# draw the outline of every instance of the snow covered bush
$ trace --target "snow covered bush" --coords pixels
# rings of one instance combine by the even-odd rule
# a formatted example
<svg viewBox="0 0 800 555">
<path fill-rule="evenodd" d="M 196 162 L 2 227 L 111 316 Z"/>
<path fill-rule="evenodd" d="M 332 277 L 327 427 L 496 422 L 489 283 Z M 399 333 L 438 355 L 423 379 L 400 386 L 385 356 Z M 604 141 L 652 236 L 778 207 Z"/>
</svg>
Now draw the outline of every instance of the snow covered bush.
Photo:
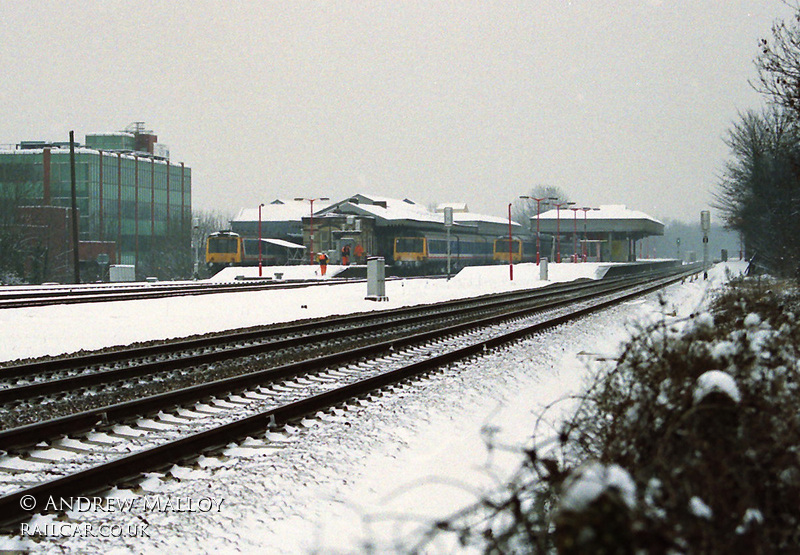
<svg viewBox="0 0 800 555">
<path fill-rule="evenodd" d="M 637 527 L 643 535 L 633 544 L 650 550 L 655 546 L 706 552 L 768 552 L 800 549 L 798 502 L 800 498 L 800 412 L 797 407 L 800 367 L 798 362 L 800 331 L 794 323 L 800 311 L 800 293 L 795 286 L 771 282 L 739 280 L 715 301 L 710 311 L 683 322 L 662 321 L 640 332 L 626 348 L 616 366 L 598 378 L 575 419 L 568 424 L 570 455 L 578 460 L 589 457 L 628 468 L 644 495 L 640 501 Z"/>
<path fill-rule="evenodd" d="M 796 285 L 762 280 L 736 280 L 715 300 L 710 310 L 679 322 L 666 317 L 636 333 L 615 363 L 601 372 L 585 393 L 576 416 L 564 423 L 556 441 L 558 448 L 547 453 L 531 449 L 514 482 L 499 496 L 454 520 L 438 524 L 438 530 L 457 532 L 461 543 L 480 546 L 487 552 L 631 553 L 638 552 L 755 553 L 800 552 L 800 411 L 798 405 L 800 382 L 800 292 Z"/>
</svg>

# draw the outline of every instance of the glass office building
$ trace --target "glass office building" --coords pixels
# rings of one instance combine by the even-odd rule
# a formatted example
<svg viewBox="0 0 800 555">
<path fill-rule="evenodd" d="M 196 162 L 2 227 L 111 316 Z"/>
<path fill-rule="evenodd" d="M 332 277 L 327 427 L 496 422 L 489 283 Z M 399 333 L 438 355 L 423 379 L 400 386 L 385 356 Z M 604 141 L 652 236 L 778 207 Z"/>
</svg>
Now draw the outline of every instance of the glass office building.
<svg viewBox="0 0 800 555">
<path fill-rule="evenodd" d="M 111 263 L 148 265 L 148 270 L 158 266 L 151 259 L 166 250 L 184 249 L 190 254 L 191 204 L 191 169 L 183 163 L 171 163 L 167 149 L 156 142 L 156 136 L 137 128 L 132 132 L 87 135 L 84 145 L 75 148 L 76 195 L 79 212 L 79 239 L 81 243 L 95 243 L 106 245 L 99 250 L 110 253 Z M 28 142 L 0 150 L 0 195 L 6 205 L 71 207 L 71 180 L 69 143 Z M 81 252 L 96 252 L 81 245 Z"/>
</svg>

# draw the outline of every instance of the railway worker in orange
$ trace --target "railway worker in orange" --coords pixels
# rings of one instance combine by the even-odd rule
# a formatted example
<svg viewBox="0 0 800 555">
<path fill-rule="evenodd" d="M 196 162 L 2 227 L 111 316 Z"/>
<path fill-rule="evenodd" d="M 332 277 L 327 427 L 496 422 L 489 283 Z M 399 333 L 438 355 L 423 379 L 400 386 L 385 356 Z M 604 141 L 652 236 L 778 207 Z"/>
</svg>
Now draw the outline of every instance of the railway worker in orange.
<svg viewBox="0 0 800 555">
<path fill-rule="evenodd" d="M 347 243 L 342 247 L 341 252 L 341 257 L 342 265 L 347 266 L 349 265 L 351 250 L 350 252 L 350 247 Z"/>
<path fill-rule="evenodd" d="M 323 252 L 319 252 L 317 256 L 318 263 L 320 267 L 320 273 L 323 277 L 326 275 L 328 259 L 328 255 Z"/>
<path fill-rule="evenodd" d="M 360 243 L 355 246 L 354 252 L 356 263 L 363 263 L 364 251 L 364 250 Z"/>
</svg>

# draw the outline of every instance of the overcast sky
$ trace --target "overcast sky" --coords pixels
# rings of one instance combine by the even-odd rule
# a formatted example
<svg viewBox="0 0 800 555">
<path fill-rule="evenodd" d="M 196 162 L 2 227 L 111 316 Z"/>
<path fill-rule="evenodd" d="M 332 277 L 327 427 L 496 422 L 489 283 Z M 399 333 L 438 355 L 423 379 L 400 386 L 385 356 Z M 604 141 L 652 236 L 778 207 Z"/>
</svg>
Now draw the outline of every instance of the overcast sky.
<svg viewBox="0 0 800 555">
<path fill-rule="evenodd" d="M 764 104 L 751 87 L 758 39 L 769 36 L 772 22 L 791 13 L 780 0 L 532 0 L 524 2 L 404 2 L 397 0 L 366 2 L 209 2 L 172 0 L 163 2 L 5 1 L 0 8 L 0 99 L 4 108 L 0 144 L 25 140 L 66 140 L 71 129 L 81 141 L 86 133 L 118 131 L 134 121 L 144 121 L 171 150 L 172 159 L 192 167 L 194 207 L 230 213 L 281 197 L 326 196 L 336 199 L 359 192 L 431 202 L 467 202 L 471 211 L 503 215 L 509 202 L 539 184 L 560 186 L 580 205 L 623 203 L 658 217 L 695 221 L 708 203 L 729 151 L 722 140 L 738 112 Z"/>
</svg>

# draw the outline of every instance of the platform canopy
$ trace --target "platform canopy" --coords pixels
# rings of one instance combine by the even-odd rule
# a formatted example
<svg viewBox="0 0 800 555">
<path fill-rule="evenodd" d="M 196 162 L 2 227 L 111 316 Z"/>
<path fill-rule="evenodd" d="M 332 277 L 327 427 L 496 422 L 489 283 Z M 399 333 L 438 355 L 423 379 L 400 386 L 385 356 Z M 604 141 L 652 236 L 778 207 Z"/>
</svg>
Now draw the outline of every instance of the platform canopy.
<svg viewBox="0 0 800 555">
<path fill-rule="evenodd" d="M 575 205 L 560 210 L 560 227 L 559 223 L 559 212 L 555 209 L 541 213 L 539 217 L 539 225 L 541 233 L 550 234 L 555 234 L 558 226 L 562 235 L 572 234 L 577 222 L 577 229 L 580 233 L 624 235 L 633 239 L 640 239 L 644 237 L 664 234 L 664 224 L 660 221 L 643 212 L 629 209 L 624 205 L 604 205 L 587 210 L 579 209 L 574 214 L 572 208 L 583 208 Z M 536 216 L 532 216 L 531 221 L 533 230 L 536 230 Z"/>
</svg>

